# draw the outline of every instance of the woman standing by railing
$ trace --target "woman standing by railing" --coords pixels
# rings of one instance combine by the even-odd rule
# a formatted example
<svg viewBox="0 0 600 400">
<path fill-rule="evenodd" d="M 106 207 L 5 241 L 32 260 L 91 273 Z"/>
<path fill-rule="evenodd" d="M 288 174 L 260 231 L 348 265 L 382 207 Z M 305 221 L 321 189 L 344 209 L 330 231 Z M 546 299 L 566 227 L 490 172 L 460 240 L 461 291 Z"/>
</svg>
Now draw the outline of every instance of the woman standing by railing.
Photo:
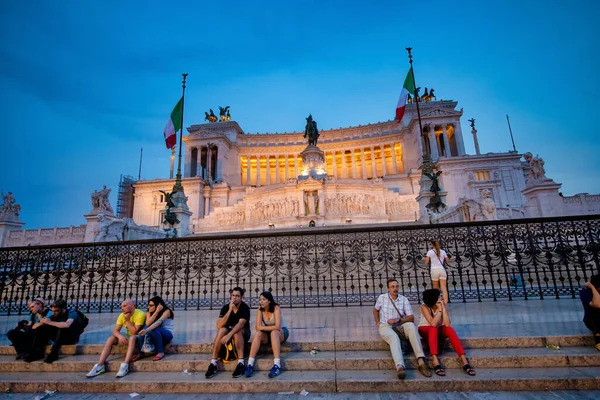
<svg viewBox="0 0 600 400">
<path fill-rule="evenodd" d="M 448 304 L 449 300 L 447 285 L 447 274 L 445 266 L 450 260 L 445 251 L 440 248 L 439 242 L 434 240 L 430 242 L 432 248 L 428 251 L 424 260 L 425 264 L 430 264 L 430 271 L 433 287 L 441 290 L 443 296 L 443 300 L 446 305 Z"/>
</svg>

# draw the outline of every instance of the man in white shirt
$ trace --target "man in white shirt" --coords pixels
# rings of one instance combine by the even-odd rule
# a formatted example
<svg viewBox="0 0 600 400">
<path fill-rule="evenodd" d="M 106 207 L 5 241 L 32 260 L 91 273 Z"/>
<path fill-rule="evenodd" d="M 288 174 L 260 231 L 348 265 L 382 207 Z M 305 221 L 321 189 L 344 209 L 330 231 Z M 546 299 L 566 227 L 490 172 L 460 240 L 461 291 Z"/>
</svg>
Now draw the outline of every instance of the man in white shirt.
<svg viewBox="0 0 600 400">
<path fill-rule="evenodd" d="M 388 343 L 397 369 L 397 375 L 399 379 L 404 379 L 406 375 L 405 367 L 401 345 L 400 337 L 409 340 L 418 361 L 418 369 L 424 376 L 428 377 L 432 376 L 431 372 L 425 363 L 425 358 L 420 339 L 414 321 L 414 317 L 412 308 L 407 298 L 399 294 L 399 285 L 397 280 L 393 279 L 388 279 L 387 284 L 388 293 L 380 295 L 373 310 L 376 325 L 382 338 Z"/>
</svg>

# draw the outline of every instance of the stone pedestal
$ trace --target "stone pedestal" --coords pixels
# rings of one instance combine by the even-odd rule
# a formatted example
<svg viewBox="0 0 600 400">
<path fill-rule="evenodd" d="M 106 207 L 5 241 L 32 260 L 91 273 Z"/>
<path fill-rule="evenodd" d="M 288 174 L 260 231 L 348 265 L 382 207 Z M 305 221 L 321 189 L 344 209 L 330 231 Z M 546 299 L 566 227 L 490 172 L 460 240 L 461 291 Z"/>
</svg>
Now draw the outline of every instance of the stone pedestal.
<svg viewBox="0 0 600 400">
<path fill-rule="evenodd" d="M 312 145 L 308 145 L 304 151 L 300 153 L 302 160 L 302 170 L 300 176 L 298 176 L 298 180 L 305 180 L 309 178 L 316 179 L 322 179 L 326 177 L 326 168 L 325 159 L 323 151 L 316 146 Z"/>
<path fill-rule="evenodd" d="M 190 228 L 190 222 L 192 213 L 187 205 L 187 201 L 188 199 L 182 191 L 178 191 L 173 194 L 171 198 L 175 207 L 171 207 L 170 211 L 176 215 L 179 223 L 173 226 L 165 225 L 166 228 L 175 228 L 177 232 L 177 237 L 183 237 L 188 235 L 191 233 Z"/>
<path fill-rule="evenodd" d="M 25 224 L 16 217 L 16 219 L 12 219 L 0 218 L 0 247 L 5 247 L 9 235 L 11 231 L 20 230 Z"/>
<path fill-rule="evenodd" d="M 565 215 L 564 203 L 559 194 L 559 190 L 562 185 L 550 179 L 534 180 L 528 181 L 526 188 L 520 192 L 526 197 L 525 217 L 552 217 Z"/>
</svg>

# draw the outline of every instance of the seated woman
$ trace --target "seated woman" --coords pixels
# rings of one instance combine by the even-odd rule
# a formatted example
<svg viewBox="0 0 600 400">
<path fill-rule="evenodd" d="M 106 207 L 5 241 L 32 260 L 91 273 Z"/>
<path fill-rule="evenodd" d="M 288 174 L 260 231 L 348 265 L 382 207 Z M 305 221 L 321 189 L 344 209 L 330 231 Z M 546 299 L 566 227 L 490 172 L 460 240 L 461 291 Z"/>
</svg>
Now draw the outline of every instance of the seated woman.
<svg viewBox="0 0 600 400">
<path fill-rule="evenodd" d="M 281 371 L 280 358 L 280 344 L 286 341 L 289 335 L 289 332 L 283 320 L 283 315 L 279 305 L 275 302 L 272 294 L 267 291 L 263 291 L 259 298 L 259 303 L 260 307 L 257 311 L 256 320 L 256 332 L 252 340 L 251 348 L 247 366 L 245 372 L 246 377 L 252 376 L 254 366 L 255 358 L 260 348 L 261 344 L 271 343 L 274 356 L 274 364 L 269 373 L 269 378 L 273 378 L 279 375 Z"/>
<path fill-rule="evenodd" d="M 420 307 L 421 315 L 418 331 L 420 335 L 428 340 L 431 355 L 435 373 L 440 376 L 445 376 L 445 372 L 441 366 L 438 357 L 438 339 L 439 335 L 449 338 L 452 346 L 462 362 L 464 371 L 469 375 L 473 376 L 477 374 L 470 365 L 466 357 L 465 352 L 455 330 L 451 327 L 451 323 L 447 307 L 444 302 L 440 299 L 440 289 L 430 289 L 423 292 L 423 303 Z"/>
<path fill-rule="evenodd" d="M 580 297 L 584 310 L 584 314 L 583 321 L 587 328 L 591 330 L 594 336 L 595 344 L 595 348 L 600 351 L 600 274 L 591 276 L 589 282 L 586 282 L 586 287 L 580 291 Z"/>
<path fill-rule="evenodd" d="M 140 351 L 144 341 L 144 336 L 148 334 L 152 343 L 155 347 L 157 353 L 152 361 L 160 361 L 164 356 L 164 347 L 172 341 L 173 337 L 174 323 L 173 324 L 174 313 L 165 303 L 161 297 L 155 296 L 148 301 L 148 311 L 146 312 L 145 327 L 129 339 L 129 344 L 124 363 L 129 364 L 138 360 L 144 355 Z M 132 355 L 137 348 L 139 354 Z"/>
</svg>

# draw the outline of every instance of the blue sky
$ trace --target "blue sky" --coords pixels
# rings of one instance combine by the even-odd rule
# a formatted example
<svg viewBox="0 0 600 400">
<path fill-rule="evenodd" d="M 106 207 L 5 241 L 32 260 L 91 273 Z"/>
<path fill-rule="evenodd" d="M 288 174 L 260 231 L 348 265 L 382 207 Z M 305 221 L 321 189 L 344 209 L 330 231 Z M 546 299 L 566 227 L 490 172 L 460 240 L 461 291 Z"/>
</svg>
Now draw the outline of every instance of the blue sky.
<svg viewBox="0 0 600 400">
<path fill-rule="evenodd" d="M 600 43 L 600 2 L 593 0 L 450 1 L 409 2 L 405 1 L 231 1 L 227 2 L 137 1 L 68 1 L 0 2 L 0 111 L 2 119 L 2 154 L 0 158 L 0 190 L 12 191 L 22 208 L 21 219 L 28 229 L 85 224 L 84 214 L 91 210 L 90 193 L 105 184 L 112 189 L 111 202 L 115 208 L 120 174 L 137 176 L 140 147 L 144 148 L 142 179 L 168 178 L 170 152 L 165 148 L 162 132 L 167 119 L 181 92 L 181 72 L 189 72 L 184 125 L 202 123 L 205 111 L 230 104 L 232 116 L 246 132 L 282 132 L 303 130 L 306 115 L 312 113 L 322 129 L 345 127 L 391 119 L 408 67 L 405 46 L 413 47 L 417 85 L 435 88 L 438 99 L 455 99 L 464 110 L 463 128 L 468 153 L 475 153 L 466 120 L 475 117 L 482 153 L 511 150 L 505 115 L 509 113 L 518 151 L 538 154 L 545 160 L 547 175 L 563 185 L 565 196 L 581 192 L 600 193 L 600 141 L 594 116 L 600 106 L 598 66 Z"/>
</svg>

